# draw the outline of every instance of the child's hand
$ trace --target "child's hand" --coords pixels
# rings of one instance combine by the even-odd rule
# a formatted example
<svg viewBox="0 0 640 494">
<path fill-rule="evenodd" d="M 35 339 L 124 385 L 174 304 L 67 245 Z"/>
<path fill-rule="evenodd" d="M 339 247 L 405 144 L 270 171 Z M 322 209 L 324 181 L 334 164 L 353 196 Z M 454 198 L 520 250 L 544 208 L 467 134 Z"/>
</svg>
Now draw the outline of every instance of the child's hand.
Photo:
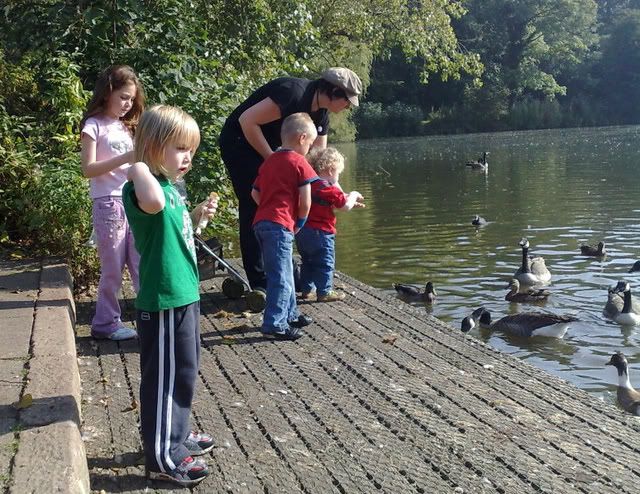
<svg viewBox="0 0 640 494">
<path fill-rule="evenodd" d="M 355 196 L 355 202 L 353 206 L 355 208 L 362 208 L 366 207 L 363 201 L 364 201 L 364 197 L 357 191 L 352 191 L 351 194 Z"/>
<path fill-rule="evenodd" d="M 199 204 L 196 207 L 192 213 L 192 218 L 196 218 L 198 222 L 196 229 L 196 234 L 200 234 L 201 230 L 205 228 L 210 218 L 214 216 L 218 206 L 219 197 L 217 193 L 211 192 L 208 199 Z"/>
<path fill-rule="evenodd" d="M 208 220 L 214 216 L 216 212 L 218 207 L 219 199 L 218 194 L 212 192 L 208 199 L 199 204 L 196 208 L 197 212 L 197 217 L 201 218 L 205 218 Z"/>
</svg>

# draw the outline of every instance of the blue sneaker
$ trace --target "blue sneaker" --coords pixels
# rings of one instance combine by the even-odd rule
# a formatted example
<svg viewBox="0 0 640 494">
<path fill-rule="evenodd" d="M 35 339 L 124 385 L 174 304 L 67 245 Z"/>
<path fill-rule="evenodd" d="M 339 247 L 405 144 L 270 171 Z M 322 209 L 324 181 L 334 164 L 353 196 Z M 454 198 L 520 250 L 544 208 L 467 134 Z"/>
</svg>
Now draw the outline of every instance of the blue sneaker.
<svg viewBox="0 0 640 494">
<path fill-rule="evenodd" d="M 190 456 L 182 461 L 174 470 L 167 472 L 147 471 L 148 479 L 166 481 L 175 483 L 184 487 L 188 487 L 196 485 L 209 475 L 209 471 L 205 462 L 200 459 L 194 459 Z"/>
</svg>

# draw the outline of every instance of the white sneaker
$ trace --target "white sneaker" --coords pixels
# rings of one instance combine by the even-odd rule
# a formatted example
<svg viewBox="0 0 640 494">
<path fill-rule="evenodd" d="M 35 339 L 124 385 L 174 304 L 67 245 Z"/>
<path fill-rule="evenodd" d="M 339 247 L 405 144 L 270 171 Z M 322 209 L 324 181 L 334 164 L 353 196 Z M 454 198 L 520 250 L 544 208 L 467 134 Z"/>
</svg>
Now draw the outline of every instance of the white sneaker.
<svg viewBox="0 0 640 494">
<path fill-rule="evenodd" d="M 120 341 L 137 338 L 137 332 L 133 329 L 125 326 L 121 326 L 113 333 L 107 338 L 114 341 Z"/>
</svg>

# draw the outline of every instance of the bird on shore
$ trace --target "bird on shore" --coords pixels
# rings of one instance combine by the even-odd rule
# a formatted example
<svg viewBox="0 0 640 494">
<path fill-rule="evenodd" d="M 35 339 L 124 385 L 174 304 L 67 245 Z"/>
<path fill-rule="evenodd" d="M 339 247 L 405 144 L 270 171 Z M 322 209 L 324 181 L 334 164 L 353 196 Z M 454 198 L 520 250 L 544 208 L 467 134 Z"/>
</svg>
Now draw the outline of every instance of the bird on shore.
<svg viewBox="0 0 640 494">
<path fill-rule="evenodd" d="M 476 214 L 472 220 L 471 224 L 475 226 L 483 226 L 487 224 L 487 220 L 484 218 Z"/>
<path fill-rule="evenodd" d="M 479 170 L 488 170 L 488 163 L 486 158 L 489 153 L 489 152 L 484 151 L 482 157 L 475 161 L 470 161 L 466 163 L 466 166 Z"/>
<path fill-rule="evenodd" d="M 506 301 L 519 303 L 522 302 L 534 302 L 546 300 L 550 294 L 548 290 L 525 287 L 524 291 L 520 291 L 520 282 L 515 278 L 510 281 L 508 288 L 511 290 L 504 296 Z"/>
<path fill-rule="evenodd" d="M 619 405 L 626 411 L 640 417 L 640 393 L 632 387 L 629 377 L 628 368 L 628 363 L 625 356 L 622 352 L 617 352 L 612 355 L 610 360 L 604 365 L 609 365 L 614 366 L 617 370 L 618 376 L 617 399 Z"/>
<path fill-rule="evenodd" d="M 506 316 L 492 323 L 491 313 L 487 309 L 480 308 L 463 320 L 461 327 L 462 331 L 466 332 L 478 325 L 482 328 L 494 331 L 498 331 L 515 336 L 527 338 L 537 336 L 541 336 L 561 338 L 565 335 L 571 323 L 579 320 L 572 316 L 565 316 L 548 313 L 522 313 Z"/>
<path fill-rule="evenodd" d="M 514 276 L 522 285 L 529 286 L 541 283 L 547 283 L 551 278 L 551 274 L 546 265 L 544 260 L 541 256 L 529 257 L 528 253 L 530 245 L 527 238 L 522 238 L 519 244 L 522 249 L 522 260 L 521 267 L 516 270 Z"/>
<path fill-rule="evenodd" d="M 426 283 L 425 290 L 423 291 L 417 286 L 408 284 L 394 283 L 393 286 L 399 296 L 405 299 L 412 300 L 420 300 L 430 304 L 435 302 L 437 295 L 433 283 L 430 281 Z"/>
<path fill-rule="evenodd" d="M 608 299 L 603 311 L 604 315 L 622 325 L 640 325 L 640 305 L 637 300 L 631 294 L 630 284 L 625 281 L 621 281 L 613 288 L 608 290 Z"/>
<path fill-rule="evenodd" d="M 581 245 L 580 248 L 581 254 L 585 256 L 600 257 L 604 257 L 606 254 L 605 245 L 605 241 L 600 241 L 596 247 L 588 245 Z"/>
<path fill-rule="evenodd" d="M 634 263 L 628 272 L 631 273 L 640 271 L 640 260 Z"/>
</svg>

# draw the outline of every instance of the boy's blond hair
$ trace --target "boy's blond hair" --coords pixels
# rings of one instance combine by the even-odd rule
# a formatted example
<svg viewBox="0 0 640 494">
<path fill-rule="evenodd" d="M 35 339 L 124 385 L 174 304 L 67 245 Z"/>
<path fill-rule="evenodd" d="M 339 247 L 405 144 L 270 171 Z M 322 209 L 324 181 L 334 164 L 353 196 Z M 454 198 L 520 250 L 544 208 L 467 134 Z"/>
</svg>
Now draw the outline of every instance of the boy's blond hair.
<svg viewBox="0 0 640 494">
<path fill-rule="evenodd" d="M 166 147 L 171 144 L 184 148 L 196 150 L 200 142 L 200 133 L 198 125 L 190 115 L 179 108 L 166 105 L 156 105 L 143 112 L 136 131 L 134 143 L 134 158 L 136 162 L 141 161 L 146 163 L 153 174 L 168 177 L 169 175 L 164 165 Z"/>
<path fill-rule="evenodd" d="M 284 119 L 281 128 L 281 139 L 283 143 L 304 133 L 309 136 L 313 136 L 314 140 L 317 136 L 317 130 L 313 121 L 307 113 L 299 112 L 290 115 Z"/>
<path fill-rule="evenodd" d="M 323 149 L 312 149 L 308 155 L 307 158 L 314 170 L 318 173 L 329 172 L 330 170 L 334 170 L 341 174 L 344 169 L 345 161 L 344 156 L 336 149 L 332 147 L 328 147 Z"/>
</svg>

